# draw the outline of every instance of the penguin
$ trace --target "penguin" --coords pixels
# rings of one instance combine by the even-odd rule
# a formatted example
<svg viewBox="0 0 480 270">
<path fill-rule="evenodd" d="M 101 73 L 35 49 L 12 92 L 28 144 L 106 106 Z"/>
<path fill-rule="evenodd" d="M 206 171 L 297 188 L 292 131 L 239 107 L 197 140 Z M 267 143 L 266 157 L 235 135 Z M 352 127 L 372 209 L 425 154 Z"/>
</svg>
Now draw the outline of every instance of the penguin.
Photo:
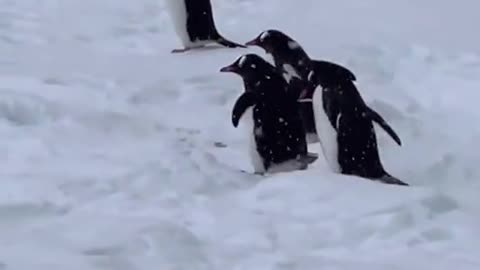
<svg viewBox="0 0 480 270">
<path fill-rule="evenodd" d="M 301 92 L 300 98 L 312 100 L 316 125 L 322 150 L 326 160 L 333 172 L 349 175 L 353 175 L 389 184 L 408 186 L 408 184 L 390 175 L 385 169 L 380 159 L 375 131 L 373 123 L 375 122 L 381 126 L 400 147 L 402 143 L 398 135 L 382 117 L 365 103 L 351 78 L 343 72 L 333 71 L 320 64 L 315 64 L 307 77 L 310 85 Z"/>
<path fill-rule="evenodd" d="M 325 65 L 325 69 L 337 69 L 348 75 L 352 81 L 356 81 L 356 76 L 352 71 L 343 66 L 332 62 L 320 60 L 315 60 L 310 57 L 298 42 L 286 34 L 277 29 L 270 29 L 262 32 L 254 39 L 245 43 L 246 46 L 256 46 L 262 48 L 267 54 L 272 56 L 275 65 L 284 75 L 288 82 L 294 77 L 306 80 L 311 68 L 312 61 L 318 64 Z"/>
<path fill-rule="evenodd" d="M 344 73 L 351 81 L 356 81 L 356 77 L 354 73 L 348 69 L 338 64 L 327 61 L 319 60 L 312 60 L 299 43 L 295 40 L 281 31 L 275 29 L 271 29 L 262 32 L 255 38 L 244 45 L 249 46 L 257 46 L 263 49 L 267 54 L 272 56 L 275 66 L 282 72 L 289 83 L 295 78 L 308 82 L 307 77 L 311 69 L 312 62 L 318 65 L 323 65 L 324 69 L 335 70 L 335 73 Z M 300 111 L 307 134 L 308 143 L 315 143 L 319 141 L 313 115 L 313 108 L 311 102 L 303 102 L 300 106 Z"/>
<path fill-rule="evenodd" d="M 234 127 L 238 127 L 241 118 L 248 124 L 248 135 L 250 139 L 250 156 L 255 174 L 260 174 L 284 172 L 307 169 L 310 164 L 317 160 L 318 155 L 308 152 L 305 134 L 298 111 L 298 103 L 285 89 L 289 86 L 282 76 L 272 65 L 256 54 L 246 54 L 241 56 L 231 64 L 220 69 L 220 72 L 230 72 L 238 75 L 244 80 L 244 85 L 248 86 L 235 102 L 232 112 L 231 120 Z"/>
<path fill-rule="evenodd" d="M 192 49 L 198 49 L 204 47 L 209 44 L 219 44 L 225 47 L 232 48 L 238 48 L 236 47 L 246 48 L 246 46 L 241 44 L 236 43 L 229 40 L 220 35 L 215 25 L 212 8 L 210 0 L 166 0 L 167 7 L 176 32 L 180 39 L 184 47 L 180 49 L 176 49 L 172 50 L 172 53 L 179 53 L 188 51 Z"/>
</svg>

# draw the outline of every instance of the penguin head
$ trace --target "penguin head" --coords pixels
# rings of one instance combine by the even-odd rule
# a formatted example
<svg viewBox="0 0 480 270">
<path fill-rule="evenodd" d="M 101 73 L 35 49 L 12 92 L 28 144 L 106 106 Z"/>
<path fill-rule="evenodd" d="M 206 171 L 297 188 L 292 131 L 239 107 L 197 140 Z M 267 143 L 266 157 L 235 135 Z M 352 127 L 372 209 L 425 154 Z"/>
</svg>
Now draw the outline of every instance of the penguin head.
<svg viewBox="0 0 480 270">
<path fill-rule="evenodd" d="M 240 76 L 246 80 L 259 80 L 261 76 L 268 78 L 270 74 L 275 74 L 276 70 L 272 65 L 265 60 L 259 56 L 255 54 L 245 54 L 241 56 L 231 64 L 220 69 L 220 72 L 229 72 L 234 73 Z"/>
<path fill-rule="evenodd" d="M 285 57 L 288 55 L 295 54 L 301 58 L 308 56 L 299 43 L 284 33 L 278 30 L 274 29 L 270 29 L 262 32 L 254 39 L 250 41 L 245 44 L 247 46 L 257 46 L 265 50 L 265 52 L 271 54 L 275 57 Z"/>
</svg>

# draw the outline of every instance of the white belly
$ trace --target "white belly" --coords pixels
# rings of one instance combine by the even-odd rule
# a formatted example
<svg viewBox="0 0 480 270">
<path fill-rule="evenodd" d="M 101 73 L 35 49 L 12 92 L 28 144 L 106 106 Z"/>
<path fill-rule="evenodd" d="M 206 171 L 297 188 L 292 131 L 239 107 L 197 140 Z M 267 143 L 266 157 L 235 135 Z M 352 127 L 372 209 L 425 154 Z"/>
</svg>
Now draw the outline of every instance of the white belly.
<svg viewBox="0 0 480 270">
<path fill-rule="evenodd" d="M 265 173 L 265 168 L 263 164 L 263 160 L 257 150 L 254 134 L 255 130 L 254 131 L 253 108 L 255 107 L 251 107 L 246 110 L 241 119 L 241 122 L 245 129 L 247 133 L 249 140 L 249 154 L 251 163 L 256 173 Z M 256 132 L 261 132 L 260 130 Z"/>
<path fill-rule="evenodd" d="M 323 101 L 322 88 L 319 86 L 315 92 L 313 98 L 313 105 L 315 118 L 315 122 L 318 135 L 323 153 L 327 162 L 333 171 L 340 174 L 340 167 L 338 161 L 338 151 L 337 132 L 331 124 L 326 113 L 323 108 Z"/>
<path fill-rule="evenodd" d="M 187 13 L 185 4 L 185 0 L 166 0 L 166 5 L 174 27 L 176 33 L 185 47 L 189 47 L 194 44 L 190 40 L 187 30 Z"/>
</svg>

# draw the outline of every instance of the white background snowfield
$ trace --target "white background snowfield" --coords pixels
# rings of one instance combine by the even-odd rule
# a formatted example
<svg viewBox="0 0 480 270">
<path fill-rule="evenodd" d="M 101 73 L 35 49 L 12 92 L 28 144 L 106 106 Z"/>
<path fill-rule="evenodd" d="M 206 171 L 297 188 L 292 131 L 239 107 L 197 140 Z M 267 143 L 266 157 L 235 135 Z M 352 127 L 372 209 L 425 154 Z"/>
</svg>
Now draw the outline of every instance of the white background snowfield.
<svg viewBox="0 0 480 270">
<path fill-rule="evenodd" d="M 209 50 L 172 55 L 170 51 L 181 46 L 161 0 L 0 0 L 0 270 L 7 270 L 322 270 L 480 270 L 480 56 L 478 0 L 439 1 L 433 0 L 402 1 L 370 0 L 213 0 L 218 29 L 227 37 L 244 43 L 268 28 L 280 29 L 295 38 L 313 58 L 329 60 L 345 65 L 356 73 L 361 93 L 369 105 L 383 115 L 402 138 L 403 146 L 399 147 L 381 129 L 377 129 L 382 159 L 388 172 L 413 185 L 409 187 L 388 186 L 361 179 L 329 174 L 321 157 L 308 171 L 279 174 L 266 179 L 239 172 L 251 169 L 248 157 L 248 139 L 242 130 L 233 128 L 230 119 L 232 105 L 243 89 L 238 76 L 219 73 L 219 69 L 246 52 L 264 53 L 258 48 Z M 215 142 L 225 143 L 227 148 L 216 147 Z"/>
</svg>

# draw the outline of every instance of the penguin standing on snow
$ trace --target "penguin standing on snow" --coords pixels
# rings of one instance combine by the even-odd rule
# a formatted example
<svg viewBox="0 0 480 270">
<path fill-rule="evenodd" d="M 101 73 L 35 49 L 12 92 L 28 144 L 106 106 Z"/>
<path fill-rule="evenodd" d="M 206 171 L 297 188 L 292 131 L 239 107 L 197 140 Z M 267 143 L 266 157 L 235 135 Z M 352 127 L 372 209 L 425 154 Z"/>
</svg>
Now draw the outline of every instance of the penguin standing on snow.
<svg viewBox="0 0 480 270">
<path fill-rule="evenodd" d="M 220 72 L 232 72 L 242 77 L 247 88 L 237 100 L 232 111 L 232 124 L 237 127 L 241 118 L 249 124 L 248 130 L 251 144 L 250 149 L 251 160 L 256 174 L 283 172 L 305 169 L 319 157 L 314 154 L 308 153 L 305 133 L 298 112 L 298 103 L 285 89 L 289 86 L 280 73 L 269 63 L 257 55 L 253 54 L 247 54 L 242 56 L 230 65 L 222 68 Z"/>
<path fill-rule="evenodd" d="M 247 46 L 257 46 L 265 50 L 265 52 L 273 57 L 274 64 L 284 75 L 287 81 L 291 83 L 294 78 L 307 82 L 307 77 L 311 69 L 312 63 L 324 66 L 324 69 L 331 70 L 336 73 L 344 73 L 350 80 L 355 81 L 356 77 L 350 70 L 340 65 L 328 61 L 312 60 L 298 42 L 293 39 L 279 30 L 271 29 L 262 32 L 254 39 L 246 43 Z M 317 130 L 315 125 L 312 106 L 311 102 L 303 102 L 300 107 L 300 111 L 307 134 L 308 142 L 313 143 L 318 142 Z"/>
<path fill-rule="evenodd" d="M 311 86 L 302 91 L 300 98 L 312 100 L 316 124 L 320 141 L 325 158 L 334 172 L 349 175 L 353 175 L 378 181 L 389 184 L 408 185 L 387 173 L 384 168 L 380 159 L 373 122 L 377 123 L 394 139 L 397 144 L 401 145 L 400 139 L 394 131 L 379 114 L 367 106 L 351 79 L 343 72 L 335 73 L 321 65 L 314 65 L 308 77 Z"/>
<path fill-rule="evenodd" d="M 173 49 L 173 53 L 185 52 L 189 50 L 204 47 L 209 44 L 216 43 L 226 47 L 233 48 L 240 47 L 245 48 L 246 46 L 230 41 L 221 36 L 217 30 L 214 20 L 212 8 L 210 0 L 166 0 L 167 6 L 177 34 L 181 40 L 184 48 L 180 49 Z"/>
</svg>

